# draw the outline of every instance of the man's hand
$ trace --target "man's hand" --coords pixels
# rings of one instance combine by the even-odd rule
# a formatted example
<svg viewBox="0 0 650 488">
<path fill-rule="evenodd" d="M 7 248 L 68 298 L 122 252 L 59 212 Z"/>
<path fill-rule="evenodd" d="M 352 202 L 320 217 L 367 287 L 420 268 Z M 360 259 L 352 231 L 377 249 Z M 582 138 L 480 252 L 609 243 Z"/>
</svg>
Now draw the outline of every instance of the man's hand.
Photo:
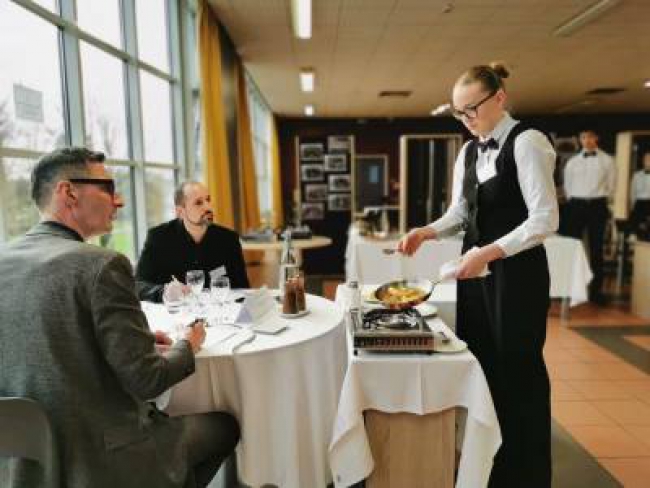
<svg viewBox="0 0 650 488">
<path fill-rule="evenodd" d="M 205 321 L 199 320 L 201 321 L 195 321 L 193 325 L 187 328 L 184 337 L 190 344 L 195 355 L 201 348 L 204 342 L 206 336 L 205 325 Z"/>
<path fill-rule="evenodd" d="M 171 345 L 173 341 L 165 332 L 157 330 L 158 331 L 154 331 L 155 340 L 155 344 L 156 350 L 160 353 L 167 351 Z"/>
<path fill-rule="evenodd" d="M 409 256 L 413 255 L 424 241 L 430 239 L 436 239 L 436 233 L 434 229 L 430 227 L 420 227 L 413 229 L 404 236 L 399 242 L 397 246 L 398 251 Z"/>
<path fill-rule="evenodd" d="M 505 254 L 501 248 L 495 244 L 491 244 L 480 248 L 476 247 L 471 249 L 463 255 L 460 265 L 456 274 L 458 280 L 475 278 L 480 276 L 485 268 L 491 261 L 505 257 Z"/>
</svg>

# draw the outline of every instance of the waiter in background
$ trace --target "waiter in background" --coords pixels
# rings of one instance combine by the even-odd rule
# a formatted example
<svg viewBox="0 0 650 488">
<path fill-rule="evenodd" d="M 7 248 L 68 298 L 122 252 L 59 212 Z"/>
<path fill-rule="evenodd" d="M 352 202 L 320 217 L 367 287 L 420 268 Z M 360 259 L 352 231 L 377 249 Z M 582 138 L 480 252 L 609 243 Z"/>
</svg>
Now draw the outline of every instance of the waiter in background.
<svg viewBox="0 0 650 488">
<path fill-rule="evenodd" d="M 589 301 L 602 305 L 605 301 L 602 291 L 604 255 L 604 242 L 606 225 L 610 216 L 608 202 L 613 200 L 616 186 L 616 168 L 612 157 L 598 147 L 598 136 L 593 130 L 589 129 L 580 133 L 581 152 L 569 159 L 564 170 L 564 189 L 567 200 L 565 217 L 566 221 L 562 227 L 566 235 L 582 240 L 585 230 L 588 235 L 590 263 L 594 276 L 589 289 Z"/>
<path fill-rule="evenodd" d="M 631 214 L 630 218 L 633 231 L 636 233 L 638 238 L 644 240 L 650 240 L 650 152 L 646 152 L 643 158 L 643 168 L 635 173 L 632 180 L 630 191 Z"/>
</svg>

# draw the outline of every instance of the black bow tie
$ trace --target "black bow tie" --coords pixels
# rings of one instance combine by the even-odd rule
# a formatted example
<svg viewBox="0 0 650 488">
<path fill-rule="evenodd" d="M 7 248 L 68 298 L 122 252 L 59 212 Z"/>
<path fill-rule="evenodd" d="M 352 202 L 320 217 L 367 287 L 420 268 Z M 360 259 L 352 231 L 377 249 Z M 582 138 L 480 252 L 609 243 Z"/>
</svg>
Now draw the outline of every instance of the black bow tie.
<svg viewBox="0 0 650 488">
<path fill-rule="evenodd" d="M 587 158 L 588 157 L 595 157 L 597 156 L 597 152 L 595 151 L 586 151 L 583 153 L 583 157 Z"/>
<path fill-rule="evenodd" d="M 489 149 L 495 149 L 495 150 L 499 148 L 499 144 L 498 143 L 494 138 L 491 138 L 484 142 L 478 142 L 478 146 L 482 153 Z"/>
</svg>

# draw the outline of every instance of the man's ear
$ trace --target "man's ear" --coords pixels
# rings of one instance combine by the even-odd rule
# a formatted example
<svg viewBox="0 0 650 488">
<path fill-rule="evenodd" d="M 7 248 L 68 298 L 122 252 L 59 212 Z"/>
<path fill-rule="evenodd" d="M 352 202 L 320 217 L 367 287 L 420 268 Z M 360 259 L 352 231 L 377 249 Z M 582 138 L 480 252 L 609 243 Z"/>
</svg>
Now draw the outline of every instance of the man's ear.
<svg viewBox="0 0 650 488">
<path fill-rule="evenodd" d="M 183 208 L 182 206 L 176 206 L 175 209 L 176 215 L 178 218 L 182 218 Z"/>
<path fill-rule="evenodd" d="M 77 201 L 78 197 L 76 190 L 72 186 L 69 181 L 58 181 L 55 185 L 53 189 L 53 195 L 62 201 L 67 205 Z"/>
</svg>

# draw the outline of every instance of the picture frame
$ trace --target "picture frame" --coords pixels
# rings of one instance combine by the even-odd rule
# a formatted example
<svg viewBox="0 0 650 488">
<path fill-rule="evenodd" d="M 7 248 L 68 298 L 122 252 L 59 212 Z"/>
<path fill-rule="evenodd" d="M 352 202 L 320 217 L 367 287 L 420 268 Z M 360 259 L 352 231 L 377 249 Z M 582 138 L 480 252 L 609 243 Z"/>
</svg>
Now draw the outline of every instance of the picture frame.
<svg viewBox="0 0 650 488">
<path fill-rule="evenodd" d="M 347 154 L 343 153 L 337 154 L 328 154 L 324 156 L 324 170 L 330 172 L 347 172 L 348 168 L 347 159 Z"/>
<path fill-rule="evenodd" d="M 326 201 L 328 196 L 328 184 L 306 184 L 304 193 L 306 202 L 311 202 Z"/>
<path fill-rule="evenodd" d="M 317 182 L 324 181 L 324 169 L 323 164 L 304 164 L 300 166 L 301 172 L 301 180 L 304 182 Z"/>
<path fill-rule="evenodd" d="M 324 144 L 320 143 L 303 143 L 299 145 L 300 158 L 301 160 L 310 161 L 322 161 L 324 154 Z"/>
<path fill-rule="evenodd" d="M 301 208 L 301 216 L 302 220 L 323 220 L 325 211 L 325 206 L 324 202 L 318 203 L 303 202 Z"/>
<path fill-rule="evenodd" d="M 351 143 L 350 136 L 335 135 L 333 136 L 328 136 L 327 140 L 328 152 L 333 153 L 348 153 L 351 147 Z"/>
<path fill-rule="evenodd" d="M 328 210 L 333 212 L 342 211 L 350 211 L 351 207 L 351 194 L 330 194 L 328 197 Z"/>
<path fill-rule="evenodd" d="M 330 174 L 328 181 L 328 187 L 330 192 L 350 192 L 351 188 L 351 176 L 348 174 Z"/>
</svg>

